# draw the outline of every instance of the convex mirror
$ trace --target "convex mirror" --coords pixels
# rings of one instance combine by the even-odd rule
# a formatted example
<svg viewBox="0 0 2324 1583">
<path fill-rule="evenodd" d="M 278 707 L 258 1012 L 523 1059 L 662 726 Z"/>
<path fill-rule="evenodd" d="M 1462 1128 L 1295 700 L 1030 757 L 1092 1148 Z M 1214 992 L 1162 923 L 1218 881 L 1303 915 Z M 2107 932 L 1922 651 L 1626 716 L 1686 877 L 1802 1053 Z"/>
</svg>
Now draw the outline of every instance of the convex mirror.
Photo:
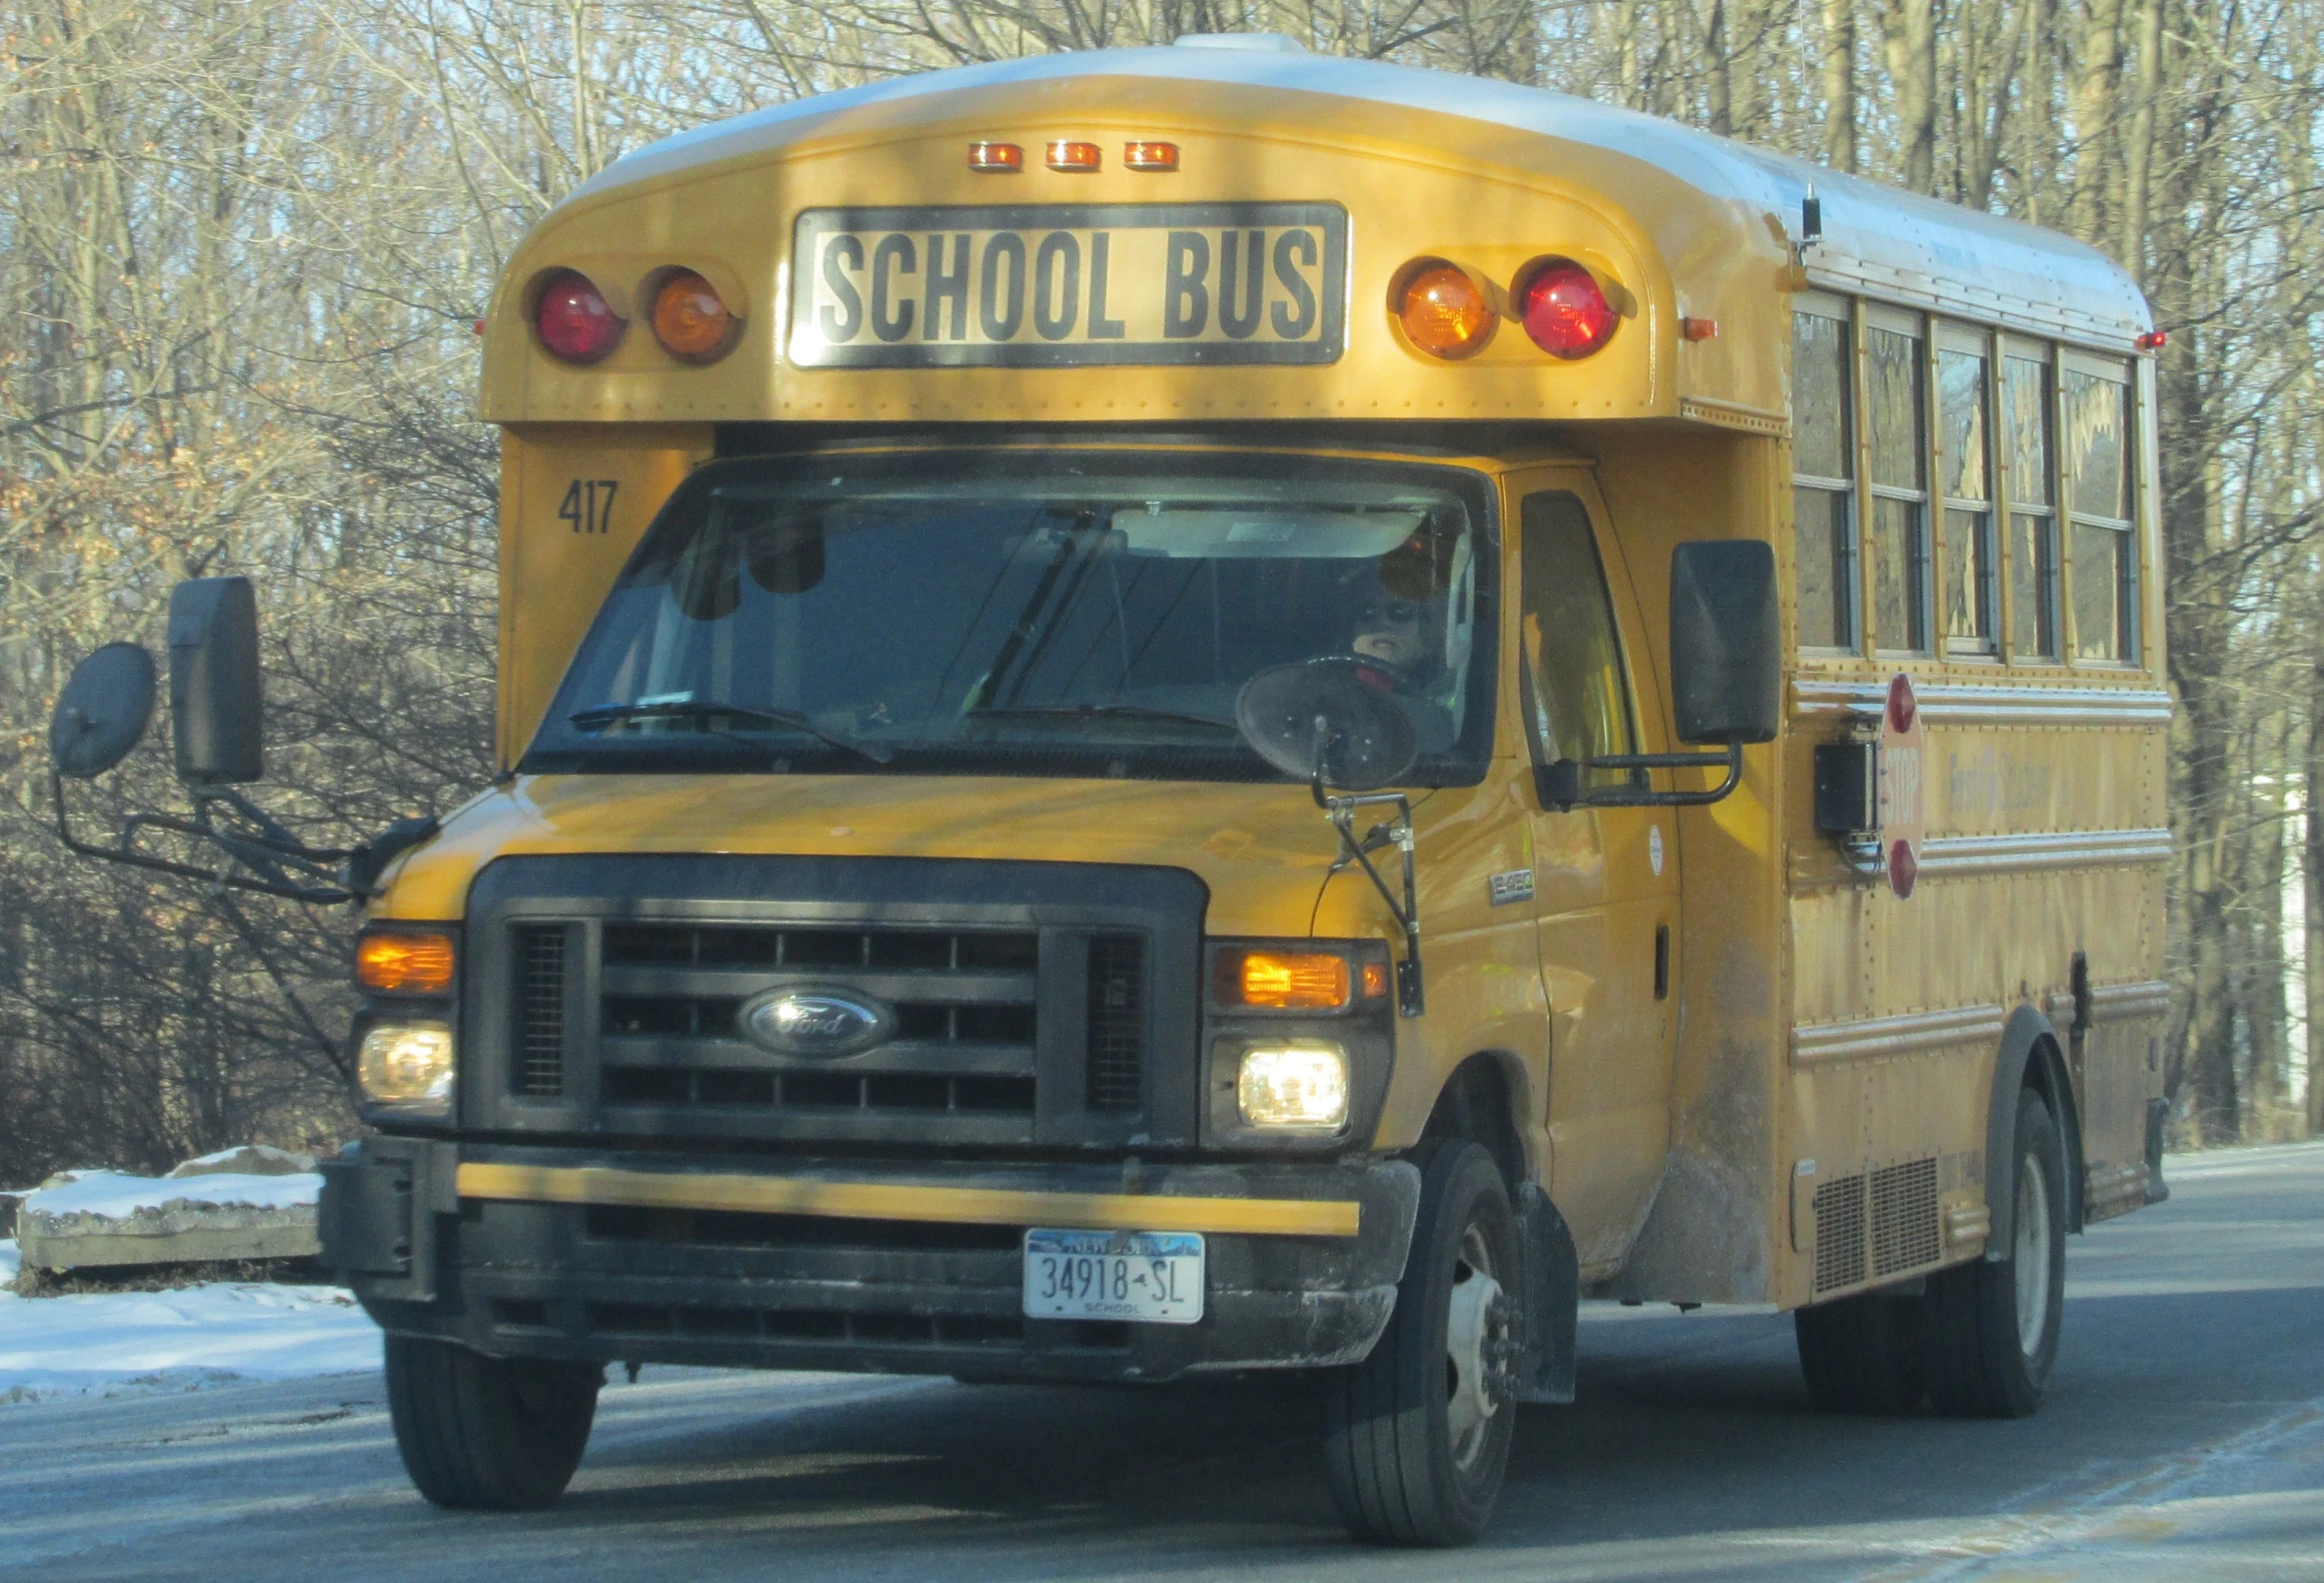
<svg viewBox="0 0 2324 1583">
<path fill-rule="evenodd" d="M 138 644 L 111 643 L 95 651 L 77 665 L 57 702 L 49 731 L 51 765 L 60 776 L 89 781 L 115 767 L 140 742 L 150 723 L 156 695 L 156 669 L 148 652 Z"/>
<path fill-rule="evenodd" d="M 255 595 L 248 578 L 222 577 L 182 581 L 172 592 L 168 623 L 170 691 L 177 773 L 182 781 L 195 785 L 243 784 L 263 779 L 262 694 Z"/>
<path fill-rule="evenodd" d="M 1393 679 L 1383 670 L 1353 657 L 1328 657 L 1269 669 L 1250 678 L 1237 697 L 1236 722 L 1245 742 L 1274 768 L 1306 780 L 1320 775 L 1325 785 L 1357 792 L 1398 783 L 1417 759 L 1417 736 L 1410 716 L 1395 695 Z"/>
</svg>

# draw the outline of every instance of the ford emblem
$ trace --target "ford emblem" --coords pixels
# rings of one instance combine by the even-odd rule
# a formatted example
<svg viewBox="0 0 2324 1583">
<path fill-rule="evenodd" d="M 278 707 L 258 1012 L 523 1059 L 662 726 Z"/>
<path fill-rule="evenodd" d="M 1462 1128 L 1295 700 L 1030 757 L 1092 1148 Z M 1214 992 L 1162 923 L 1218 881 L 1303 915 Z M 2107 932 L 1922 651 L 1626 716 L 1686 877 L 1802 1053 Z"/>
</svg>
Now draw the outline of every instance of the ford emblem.
<svg viewBox="0 0 2324 1583">
<path fill-rule="evenodd" d="M 771 989 L 745 1002 L 738 1012 L 739 1028 L 749 1040 L 773 1052 L 801 1057 L 832 1058 L 856 1053 L 891 1037 L 894 1021 L 892 1010 L 879 1002 L 850 992 L 810 988 Z"/>
</svg>

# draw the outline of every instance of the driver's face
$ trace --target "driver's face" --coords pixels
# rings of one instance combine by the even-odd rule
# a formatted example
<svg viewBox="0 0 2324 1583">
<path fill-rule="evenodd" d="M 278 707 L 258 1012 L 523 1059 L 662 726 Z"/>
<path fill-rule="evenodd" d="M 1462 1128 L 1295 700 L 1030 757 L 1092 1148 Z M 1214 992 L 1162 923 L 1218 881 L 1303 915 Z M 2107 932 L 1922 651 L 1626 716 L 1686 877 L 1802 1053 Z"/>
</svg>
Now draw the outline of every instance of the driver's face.
<svg viewBox="0 0 2324 1583">
<path fill-rule="evenodd" d="M 1425 611 L 1420 604 L 1382 595 L 1368 598 L 1357 610 L 1350 651 L 1398 669 L 1410 669 L 1420 662 L 1425 652 Z"/>
</svg>

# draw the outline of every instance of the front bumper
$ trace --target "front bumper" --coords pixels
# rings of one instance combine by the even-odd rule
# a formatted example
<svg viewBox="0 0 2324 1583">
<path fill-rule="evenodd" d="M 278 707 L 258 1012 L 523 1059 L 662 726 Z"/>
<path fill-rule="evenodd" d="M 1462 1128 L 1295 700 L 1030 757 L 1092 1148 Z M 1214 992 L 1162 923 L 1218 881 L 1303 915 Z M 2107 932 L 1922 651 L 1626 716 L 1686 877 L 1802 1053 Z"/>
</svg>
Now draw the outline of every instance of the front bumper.
<svg viewBox="0 0 2324 1583">
<path fill-rule="evenodd" d="M 1161 1380 L 1196 1371 L 1347 1364 L 1366 1356 L 1387 1322 L 1410 1245 L 1420 1174 L 1406 1162 L 1143 1165 L 915 1163 L 630 1154 L 375 1136 L 325 1164 L 323 1249 L 376 1320 L 392 1332 L 450 1338 L 489 1353 L 597 1360 L 1099 1380 Z M 1207 1252 L 1205 1316 L 1193 1326 L 1037 1320 L 1021 1315 L 1021 1233 L 1029 1225 L 1203 1231 Z"/>
</svg>

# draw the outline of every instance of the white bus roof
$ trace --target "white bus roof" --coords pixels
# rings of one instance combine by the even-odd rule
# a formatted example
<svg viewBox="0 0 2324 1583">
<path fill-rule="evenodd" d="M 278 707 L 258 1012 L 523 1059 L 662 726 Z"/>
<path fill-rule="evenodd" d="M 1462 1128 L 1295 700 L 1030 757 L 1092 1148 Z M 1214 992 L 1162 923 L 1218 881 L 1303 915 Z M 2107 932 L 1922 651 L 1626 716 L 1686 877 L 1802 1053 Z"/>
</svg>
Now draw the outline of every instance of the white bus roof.
<svg viewBox="0 0 2324 1583">
<path fill-rule="evenodd" d="M 1253 34 L 1247 48 L 1182 46 L 1071 52 L 913 75 L 791 102 L 709 125 L 654 143 L 615 162 L 576 191 L 579 200 L 708 163 L 771 153 L 826 134 L 855 112 L 959 92 L 1110 78 L 1199 82 L 1425 111 L 1537 135 L 1545 141 L 1540 164 L 1548 168 L 1560 142 L 1636 159 L 1714 200 L 1769 216 L 1797 243 L 1804 199 L 1811 188 L 1820 202 L 1822 235 L 1803 252 L 1810 282 L 1837 290 L 1960 313 L 2123 349 L 2152 323 L 2148 307 L 2129 274 L 2097 250 L 2064 236 L 1712 135 L 1678 123 L 1577 97 L 1503 82 L 1282 49 Z"/>
</svg>

